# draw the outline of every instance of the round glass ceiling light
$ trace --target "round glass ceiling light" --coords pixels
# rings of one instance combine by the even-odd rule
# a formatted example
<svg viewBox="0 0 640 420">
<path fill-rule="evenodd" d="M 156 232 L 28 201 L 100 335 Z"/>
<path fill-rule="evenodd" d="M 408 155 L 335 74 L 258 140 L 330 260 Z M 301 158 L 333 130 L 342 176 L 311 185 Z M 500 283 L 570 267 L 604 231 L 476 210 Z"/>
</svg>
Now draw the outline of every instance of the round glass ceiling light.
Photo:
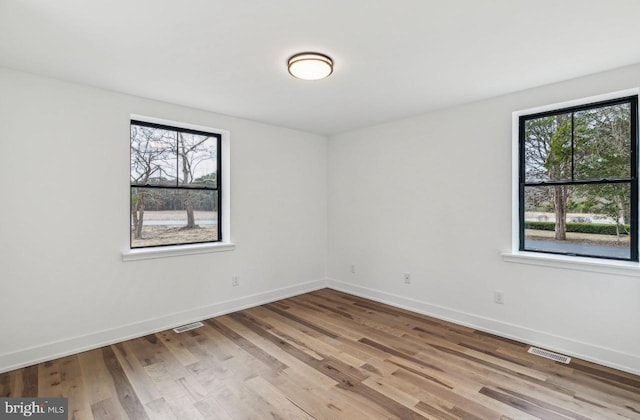
<svg viewBox="0 0 640 420">
<path fill-rule="evenodd" d="M 308 52 L 293 55 L 288 61 L 288 70 L 291 75 L 297 78 L 305 80 L 317 80 L 325 78 L 332 74 L 333 70 L 333 62 L 331 58 L 323 54 Z"/>
</svg>

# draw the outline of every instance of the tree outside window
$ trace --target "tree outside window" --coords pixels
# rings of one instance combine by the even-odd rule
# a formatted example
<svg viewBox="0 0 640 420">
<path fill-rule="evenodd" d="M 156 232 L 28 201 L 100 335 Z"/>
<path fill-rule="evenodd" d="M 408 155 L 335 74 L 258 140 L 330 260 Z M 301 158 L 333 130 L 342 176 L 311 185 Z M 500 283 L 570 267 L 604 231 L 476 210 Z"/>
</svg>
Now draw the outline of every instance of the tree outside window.
<svg viewBox="0 0 640 420">
<path fill-rule="evenodd" d="M 131 185 L 131 248 L 214 242 L 221 241 L 220 227 L 220 152 L 221 134 L 198 131 L 139 121 L 131 121 L 130 149 L 131 167 L 130 179 Z"/>
<path fill-rule="evenodd" d="M 520 117 L 520 250 L 638 261 L 637 232 L 637 96 Z"/>
</svg>

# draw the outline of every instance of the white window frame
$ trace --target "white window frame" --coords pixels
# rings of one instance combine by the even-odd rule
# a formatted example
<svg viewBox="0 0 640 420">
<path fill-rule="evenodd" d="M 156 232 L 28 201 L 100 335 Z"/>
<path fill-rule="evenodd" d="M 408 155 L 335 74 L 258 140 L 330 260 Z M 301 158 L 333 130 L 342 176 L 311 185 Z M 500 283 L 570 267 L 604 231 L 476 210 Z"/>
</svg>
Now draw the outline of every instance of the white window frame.
<svg viewBox="0 0 640 420">
<path fill-rule="evenodd" d="M 132 261 L 209 253 L 235 250 L 235 244 L 232 239 L 231 230 L 230 179 L 230 132 L 226 130 L 146 116 L 131 113 L 128 123 L 132 120 L 171 126 L 179 128 L 218 133 L 221 135 L 221 160 L 222 164 L 221 173 L 221 223 L 220 230 L 223 240 L 219 242 L 165 246 L 146 248 L 139 248 L 131 249 L 129 244 L 122 252 L 122 261 Z"/>
<path fill-rule="evenodd" d="M 596 258 L 549 254 L 523 251 L 519 251 L 519 166 L 519 120 L 521 116 L 545 112 L 631 96 L 640 94 L 640 88 L 634 88 L 625 90 L 532 108 L 512 112 L 512 183 L 512 227 L 511 250 L 502 253 L 503 261 L 507 262 L 558 268 L 627 276 L 640 276 L 640 263 L 629 261 L 620 261 Z"/>
</svg>

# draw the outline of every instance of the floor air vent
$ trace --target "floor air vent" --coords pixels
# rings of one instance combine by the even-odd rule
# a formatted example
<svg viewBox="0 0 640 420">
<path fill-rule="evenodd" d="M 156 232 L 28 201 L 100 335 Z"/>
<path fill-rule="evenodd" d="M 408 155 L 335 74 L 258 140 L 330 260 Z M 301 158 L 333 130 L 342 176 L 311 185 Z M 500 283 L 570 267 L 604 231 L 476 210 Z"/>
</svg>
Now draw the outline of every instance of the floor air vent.
<svg viewBox="0 0 640 420">
<path fill-rule="evenodd" d="M 181 333 L 198 328 L 203 326 L 205 325 L 201 322 L 196 322 L 188 324 L 187 324 L 173 329 L 173 331 L 177 333 Z"/>
<path fill-rule="evenodd" d="M 555 353 L 545 350 L 534 347 L 529 347 L 528 353 L 532 354 L 549 359 L 566 364 L 570 364 L 571 358 L 567 356 Z"/>
</svg>

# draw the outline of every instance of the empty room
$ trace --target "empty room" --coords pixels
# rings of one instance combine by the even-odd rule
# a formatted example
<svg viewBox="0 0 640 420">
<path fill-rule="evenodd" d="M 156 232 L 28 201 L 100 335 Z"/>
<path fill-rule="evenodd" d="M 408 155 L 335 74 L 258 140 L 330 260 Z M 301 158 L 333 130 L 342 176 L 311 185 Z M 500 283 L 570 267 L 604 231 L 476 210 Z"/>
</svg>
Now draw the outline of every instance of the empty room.
<svg viewBox="0 0 640 420">
<path fill-rule="evenodd" d="M 0 0 L 0 311 L 0 419 L 596 419 L 640 419 L 640 213 L 638 171 L 640 68 L 640 3 L 636 0 L 270 0 L 193 0 Z"/>
</svg>

